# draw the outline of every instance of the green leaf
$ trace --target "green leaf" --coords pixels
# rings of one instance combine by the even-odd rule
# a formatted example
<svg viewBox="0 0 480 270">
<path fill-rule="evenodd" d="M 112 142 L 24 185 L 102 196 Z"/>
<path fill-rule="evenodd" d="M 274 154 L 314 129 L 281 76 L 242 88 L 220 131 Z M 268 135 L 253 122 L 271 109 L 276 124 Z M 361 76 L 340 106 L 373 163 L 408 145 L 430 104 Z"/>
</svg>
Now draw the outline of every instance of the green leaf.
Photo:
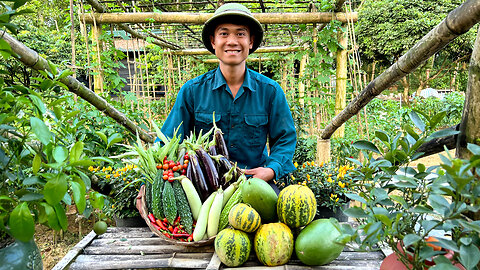
<svg viewBox="0 0 480 270">
<path fill-rule="evenodd" d="M 75 167 L 79 166 L 80 167 L 92 166 L 96 164 L 94 161 L 83 159 L 85 160 L 80 160 L 70 163 L 70 166 Z"/>
<path fill-rule="evenodd" d="M 91 192 L 90 193 L 90 201 L 93 207 L 97 209 L 102 209 L 104 205 L 104 196 L 97 192 L 93 191 Z"/>
<path fill-rule="evenodd" d="M 65 211 L 62 205 L 58 203 L 54 207 L 58 221 L 59 221 L 60 226 L 63 230 L 67 230 L 68 226 L 68 222 Z"/>
<path fill-rule="evenodd" d="M 357 206 L 353 206 L 355 207 L 346 208 L 348 209 L 344 210 L 344 214 L 351 217 L 356 218 L 368 218 L 369 216 L 363 209 Z"/>
<path fill-rule="evenodd" d="M 34 117 L 33 116 L 30 120 L 31 126 L 33 131 L 39 140 L 45 145 L 49 144 L 52 137 L 52 134 L 49 129 L 41 119 Z"/>
<path fill-rule="evenodd" d="M 375 136 L 381 140 L 382 141 L 386 143 L 390 142 L 389 141 L 389 138 L 387 134 L 384 131 L 378 130 L 376 131 L 375 132 Z"/>
<path fill-rule="evenodd" d="M 410 118 L 416 127 L 422 132 L 426 131 L 425 130 L 425 124 L 418 115 L 415 111 L 411 111 L 409 114 Z"/>
<path fill-rule="evenodd" d="M 86 207 L 86 199 L 85 197 L 86 193 L 86 189 L 84 184 L 83 181 L 79 180 L 77 181 L 71 181 L 70 183 L 72 191 L 74 201 L 77 208 L 77 212 L 81 214 L 83 213 Z"/>
<path fill-rule="evenodd" d="M 58 231 L 61 229 L 57 216 L 53 207 L 47 203 L 41 203 L 41 204 L 44 208 L 47 218 L 48 226 L 53 229 L 57 231 Z"/>
<path fill-rule="evenodd" d="M 119 133 L 115 133 L 113 134 L 108 138 L 108 142 L 107 147 L 108 148 L 114 144 L 118 142 L 121 142 L 123 140 L 123 136 Z"/>
<path fill-rule="evenodd" d="M 65 161 L 68 156 L 68 150 L 66 147 L 60 146 L 56 146 L 53 152 L 53 156 L 56 162 L 61 163 Z"/>
<path fill-rule="evenodd" d="M 36 153 L 32 162 L 32 170 L 33 174 L 37 174 L 41 166 L 42 161 L 41 159 L 41 155 L 37 153 Z"/>
<path fill-rule="evenodd" d="M 404 237 L 403 242 L 406 247 L 408 247 L 414 244 L 422 239 L 419 235 L 413 234 L 409 234 Z"/>
<path fill-rule="evenodd" d="M 441 138 L 458 134 L 461 132 L 451 129 L 442 129 L 444 130 L 440 130 L 433 133 L 429 136 L 429 139 Z"/>
<path fill-rule="evenodd" d="M 349 199 L 353 200 L 363 203 L 367 204 L 366 203 L 365 199 L 357 194 L 352 193 L 348 193 L 346 194 L 345 194 Z"/>
<path fill-rule="evenodd" d="M 68 189 L 67 176 L 66 174 L 60 173 L 52 178 L 48 180 L 48 181 L 45 185 L 43 193 L 45 197 L 45 200 L 51 205 L 55 205 L 59 203 L 63 198 Z"/>
<path fill-rule="evenodd" d="M 10 232 L 13 237 L 21 241 L 26 242 L 30 241 L 33 237 L 35 228 L 34 225 L 34 220 L 27 203 L 23 202 L 15 207 L 11 213 L 9 219 L 9 224 Z"/>
<path fill-rule="evenodd" d="M 443 196 L 434 194 L 431 194 L 429 197 L 429 202 L 431 206 L 432 206 L 434 210 L 443 216 L 448 216 L 451 211 L 450 210 L 450 204 Z"/>
<path fill-rule="evenodd" d="M 459 260 L 466 269 L 475 269 L 480 260 L 480 252 L 477 246 L 476 246 L 472 244 L 467 246 L 462 245 L 460 248 L 460 258 Z"/>
<path fill-rule="evenodd" d="M 14 2 L 13 9 L 17 9 L 25 4 L 28 0 L 15 0 Z"/>
<path fill-rule="evenodd" d="M 474 155 L 480 155 L 480 146 L 475 144 L 469 143 L 467 145 L 467 149 L 471 151 Z"/>
<path fill-rule="evenodd" d="M 372 142 L 364 140 L 359 140 L 354 143 L 353 146 L 354 147 L 360 150 L 366 150 L 374 152 L 380 154 L 380 152 L 378 149 Z"/>
<path fill-rule="evenodd" d="M 80 160 L 80 158 L 83 152 L 84 144 L 83 142 L 79 141 L 78 140 L 72 148 L 71 147 L 70 154 L 70 163 L 76 162 L 76 161 Z"/>
<path fill-rule="evenodd" d="M 419 138 L 419 136 L 413 129 L 410 125 L 405 124 L 403 127 L 406 132 L 416 140 L 420 139 Z"/>
<path fill-rule="evenodd" d="M 400 204 L 404 208 L 408 208 L 408 205 L 404 198 L 398 195 L 389 195 L 390 198 L 394 201 Z"/>
<path fill-rule="evenodd" d="M 95 132 L 96 135 L 100 137 L 102 141 L 106 144 L 108 143 L 107 138 L 107 136 L 102 132 L 99 131 Z"/>
<path fill-rule="evenodd" d="M 411 211 L 411 212 L 416 213 L 431 213 L 433 212 L 432 209 L 426 206 L 420 205 L 418 205 L 414 207 Z"/>
<path fill-rule="evenodd" d="M 41 114 L 44 114 L 46 112 L 46 108 L 44 103 L 43 102 L 38 96 L 34 95 L 29 95 L 30 98 L 36 107 L 37 107 Z"/>
<path fill-rule="evenodd" d="M 374 216 L 384 224 L 388 227 L 391 227 L 392 225 L 392 220 L 387 216 L 383 214 L 375 214 Z"/>
</svg>

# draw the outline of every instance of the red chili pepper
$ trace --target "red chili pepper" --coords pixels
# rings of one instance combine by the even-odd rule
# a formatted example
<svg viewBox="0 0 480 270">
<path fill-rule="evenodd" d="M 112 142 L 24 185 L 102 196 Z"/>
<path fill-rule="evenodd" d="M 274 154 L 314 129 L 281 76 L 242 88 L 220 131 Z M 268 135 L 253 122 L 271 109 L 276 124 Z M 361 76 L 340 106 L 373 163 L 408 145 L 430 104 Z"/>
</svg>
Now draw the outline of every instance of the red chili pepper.
<svg viewBox="0 0 480 270">
<path fill-rule="evenodd" d="M 165 224 L 168 224 L 168 221 L 166 217 L 163 219 L 163 223 Z"/>
<path fill-rule="evenodd" d="M 171 238 L 172 238 L 172 236 L 166 232 L 163 233 L 166 237 Z"/>
<path fill-rule="evenodd" d="M 181 218 L 179 215 L 175 220 L 173 224 L 173 226 L 177 226 L 179 223 Z"/>
<path fill-rule="evenodd" d="M 170 224 L 170 226 L 168 226 L 168 230 L 173 233 L 173 228 Z"/>
<path fill-rule="evenodd" d="M 184 237 L 188 238 L 191 236 L 187 233 L 180 233 L 182 234 L 178 233 L 172 233 L 173 238 L 174 237 L 178 237 L 181 238 L 179 237 Z M 193 240 L 193 235 L 192 238 Z"/>
<path fill-rule="evenodd" d="M 193 234 L 192 234 L 188 236 L 187 241 L 190 242 L 193 240 Z"/>
<path fill-rule="evenodd" d="M 179 232 L 179 228 L 178 227 L 174 227 L 173 232 L 171 233 L 176 234 Z"/>
<path fill-rule="evenodd" d="M 157 219 L 156 222 L 157 225 L 164 230 L 168 230 L 166 226 L 165 228 L 165 226 L 161 220 Z"/>
<path fill-rule="evenodd" d="M 155 223 L 151 223 L 157 230 L 161 231 L 161 228 Z"/>
<path fill-rule="evenodd" d="M 148 217 L 152 223 L 155 223 L 155 218 L 153 214 L 151 212 L 150 214 L 149 212 Z"/>
</svg>

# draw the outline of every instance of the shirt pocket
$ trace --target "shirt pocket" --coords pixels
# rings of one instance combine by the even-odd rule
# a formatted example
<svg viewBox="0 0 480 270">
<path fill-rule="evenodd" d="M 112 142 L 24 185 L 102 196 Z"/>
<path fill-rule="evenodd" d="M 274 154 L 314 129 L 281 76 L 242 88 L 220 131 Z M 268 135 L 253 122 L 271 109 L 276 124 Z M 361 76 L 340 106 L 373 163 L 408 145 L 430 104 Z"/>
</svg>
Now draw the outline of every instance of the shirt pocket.
<svg viewBox="0 0 480 270">
<path fill-rule="evenodd" d="M 212 113 L 202 112 L 196 112 L 195 115 L 195 134 L 199 134 L 200 130 L 204 130 L 202 132 L 202 134 L 204 134 L 211 130 L 213 127 L 213 111 Z M 221 114 L 219 114 L 215 113 L 215 122 L 219 122 L 221 118 Z"/>
<path fill-rule="evenodd" d="M 253 115 L 245 115 L 244 119 L 246 128 L 245 132 L 246 136 L 246 140 L 247 145 L 250 145 L 254 147 L 258 147 L 260 146 L 264 147 L 266 143 L 266 137 L 268 129 L 267 130 L 268 124 L 268 115 L 260 114 Z"/>
</svg>

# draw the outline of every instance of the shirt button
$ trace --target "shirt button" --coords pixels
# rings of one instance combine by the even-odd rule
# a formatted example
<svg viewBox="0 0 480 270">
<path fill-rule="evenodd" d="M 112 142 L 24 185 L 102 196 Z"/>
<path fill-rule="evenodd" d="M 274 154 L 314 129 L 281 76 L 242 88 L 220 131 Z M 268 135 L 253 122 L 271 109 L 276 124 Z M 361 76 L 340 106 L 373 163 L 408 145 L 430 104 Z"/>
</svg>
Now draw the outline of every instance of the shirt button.
<svg viewBox="0 0 480 270">
<path fill-rule="evenodd" d="M 235 126 L 236 125 L 232 125 L 231 128 L 234 128 Z"/>
<path fill-rule="evenodd" d="M 230 147 L 231 148 L 235 148 L 235 145 L 231 144 Z"/>
</svg>

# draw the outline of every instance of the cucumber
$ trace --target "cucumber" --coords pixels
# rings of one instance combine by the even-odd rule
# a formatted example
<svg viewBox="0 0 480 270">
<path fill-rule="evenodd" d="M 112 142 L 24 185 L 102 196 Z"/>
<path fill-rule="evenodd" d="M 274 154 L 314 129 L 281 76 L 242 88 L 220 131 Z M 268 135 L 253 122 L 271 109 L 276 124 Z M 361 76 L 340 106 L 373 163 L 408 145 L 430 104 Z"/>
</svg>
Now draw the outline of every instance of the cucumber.
<svg viewBox="0 0 480 270">
<path fill-rule="evenodd" d="M 171 183 L 167 181 L 165 181 L 163 189 L 162 198 L 163 205 L 164 215 L 167 219 L 167 221 L 171 224 L 173 224 L 177 216 L 177 209 L 176 200 L 173 188 Z"/>
<path fill-rule="evenodd" d="M 233 206 L 237 204 L 238 203 L 242 202 L 242 191 L 241 186 L 242 186 L 244 182 L 242 181 L 237 188 L 233 194 L 228 200 L 221 212 L 218 227 L 218 231 L 220 231 L 224 229 L 228 224 L 228 218 L 229 212 Z"/>
<path fill-rule="evenodd" d="M 178 181 L 174 181 L 172 186 L 174 191 L 178 213 L 180 217 L 180 222 L 184 227 L 185 231 L 189 234 L 191 234 L 193 229 L 193 222 L 192 213 L 185 193 L 180 182 Z"/>
<path fill-rule="evenodd" d="M 152 189 L 153 183 L 149 183 L 151 182 L 147 180 L 145 182 L 145 200 L 148 213 L 152 213 Z"/>
<path fill-rule="evenodd" d="M 151 187 L 150 191 L 151 203 L 150 203 L 152 214 L 158 219 L 163 219 L 164 215 L 162 198 L 162 194 L 164 186 L 164 182 L 165 182 L 162 178 L 162 171 L 158 170 L 154 181 Z M 146 201 L 148 206 L 148 195 L 146 195 Z M 148 190 L 147 188 L 146 190 L 146 194 L 147 194 Z"/>
</svg>

